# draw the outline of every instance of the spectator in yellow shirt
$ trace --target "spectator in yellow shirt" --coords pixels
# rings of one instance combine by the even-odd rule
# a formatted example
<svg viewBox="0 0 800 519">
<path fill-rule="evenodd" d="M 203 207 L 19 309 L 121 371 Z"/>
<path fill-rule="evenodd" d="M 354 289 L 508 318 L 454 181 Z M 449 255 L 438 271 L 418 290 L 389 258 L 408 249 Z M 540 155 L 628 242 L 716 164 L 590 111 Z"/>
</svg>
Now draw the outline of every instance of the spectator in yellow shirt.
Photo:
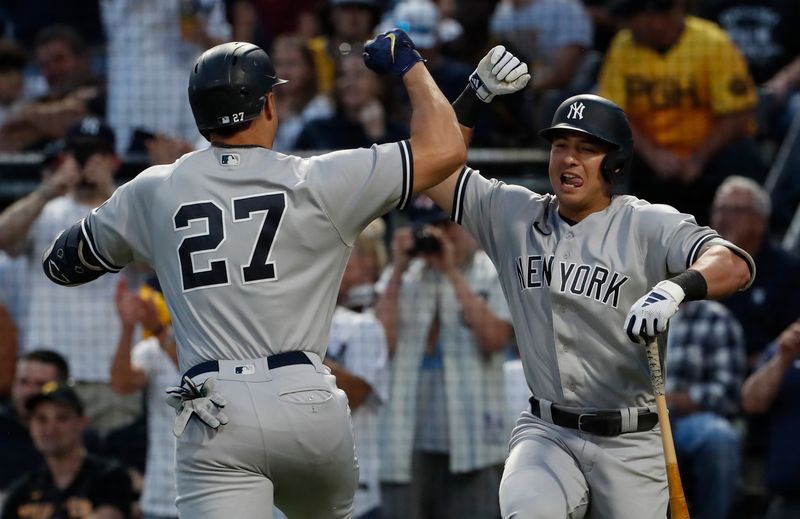
<svg viewBox="0 0 800 519">
<path fill-rule="evenodd" d="M 745 61 L 725 32 L 717 24 L 687 15 L 676 0 L 624 0 L 617 3 L 616 11 L 623 17 L 626 27 L 614 38 L 603 65 L 599 80 L 600 94 L 616 102 L 626 111 L 633 129 L 637 164 L 630 169 L 637 173 L 629 179 L 631 193 L 654 203 L 666 203 L 695 216 L 700 224 L 708 223 L 708 212 L 715 189 L 728 174 L 736 173 L 762 181 L 765 171 L 753 137 L 756 131 L 755 112 L 757 101 L 756 91 Z"/>
</svg>

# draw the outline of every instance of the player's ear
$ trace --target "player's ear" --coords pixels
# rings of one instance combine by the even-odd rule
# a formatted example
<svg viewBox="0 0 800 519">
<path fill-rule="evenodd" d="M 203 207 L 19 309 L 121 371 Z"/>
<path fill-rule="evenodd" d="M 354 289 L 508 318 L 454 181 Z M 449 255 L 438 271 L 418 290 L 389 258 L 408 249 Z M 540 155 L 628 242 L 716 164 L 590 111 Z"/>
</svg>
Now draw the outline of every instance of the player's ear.
<svg viewBox="0 0 800 519">
<path fill-rule="evenodd" d="M 267 121 L 272 121 L 272 119 L 276 117 L 277 113 L 275 105 L 274 96 L 272 92 L 267 93 L 267 99 L 264 105 L 264 116 Z"/>
</svg>

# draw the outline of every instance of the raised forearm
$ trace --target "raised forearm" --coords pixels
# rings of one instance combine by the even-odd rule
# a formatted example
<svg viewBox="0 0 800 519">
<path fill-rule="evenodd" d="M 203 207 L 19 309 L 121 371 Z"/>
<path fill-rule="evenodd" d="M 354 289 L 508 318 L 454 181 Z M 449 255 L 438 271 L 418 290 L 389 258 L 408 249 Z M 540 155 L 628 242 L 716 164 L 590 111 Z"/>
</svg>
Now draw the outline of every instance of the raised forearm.
<svg viewBox="0 0 800 519">
<path fill-rule="evenodd" d="M 124 325 L 122 331 L 116 352 L 112 362 L 110 383 L 113 390 L 118 393 L 125 394 L 130 393 L 142 388 L 146 383 L 146 377 L 142 371 L 134 367 L 131 361 L 131 353 L 134 330 L 132 326 Z"/>
<path fill-rule="evenodd" d="M 420 192 L 442 181 L 460 165 L 466 161 L 466 148 L 452 107 L 436 85 L 425 66 L 418 62 L 403 77 L 412 106 L 411 129 L 411 142 L 414 155 L 413 159 L 415 168 L 414 193 Z"/>
<path fill-rule="evenodd" d="M 343 390 L 347 396 L 350 408 L 354 410 L 361 406 L 367 399 L 372 392 L 372 387 L 363 379 L 355 375 L 340 364 L 327 358 L 323 363 L 330 368 L 332 373 L 336 378 L 337 387 Z"/>
<path fill-rule="evenodd" d="M 51 197 L 49 193 L 44 187 L 40 188 L 14 203 L 0 214 L 0 249 L 9 250 L 26 236 L 31 226 L 40 214 L 42 210 Z"/>
<path fill-rule="evenodd" d="M 776 355 L 761 368 L 748 377 L 743 386 L 742 393 L 742 405 L 745 412 L 754 414 L 759 413 L 763 413 L 769 410 L 780 388 L 786 372 L 792 363 L 783 359 L 780 355 Z"/>
<path fill-rule="evenodd" d="M 750 270 L 746 261 L 725 246 L 716 245 L 711 247 L 698 258 L 691 268 L 701 273 L 705 279 L 707 286 L 707 299 L 718 299 L 731 295 L 746 286 L 750 279 Z"/>
</svg>

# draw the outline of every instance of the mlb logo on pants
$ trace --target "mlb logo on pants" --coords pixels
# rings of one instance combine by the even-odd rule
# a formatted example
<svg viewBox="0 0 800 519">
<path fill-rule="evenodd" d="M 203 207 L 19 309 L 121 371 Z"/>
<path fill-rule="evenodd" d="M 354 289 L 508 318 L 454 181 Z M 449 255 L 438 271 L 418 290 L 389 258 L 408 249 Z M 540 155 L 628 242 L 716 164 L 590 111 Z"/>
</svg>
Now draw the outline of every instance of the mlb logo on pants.
<svg viewBox="0 0 800 519">
<path fill-rule="evenodd" d="M 240 375 L 247 375 L 254 374 L 255 370 L 254 365 L 250 364 L 246 365 L 235 366 L 234 370 L 235 374 Z"/>
</svg>

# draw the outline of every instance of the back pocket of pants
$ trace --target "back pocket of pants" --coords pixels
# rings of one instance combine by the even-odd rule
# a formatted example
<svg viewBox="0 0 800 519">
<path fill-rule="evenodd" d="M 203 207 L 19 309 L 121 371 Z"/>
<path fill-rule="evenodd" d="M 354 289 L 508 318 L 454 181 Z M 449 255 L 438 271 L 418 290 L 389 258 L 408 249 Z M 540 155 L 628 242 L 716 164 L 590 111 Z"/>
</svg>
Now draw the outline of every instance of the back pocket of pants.
<svg viewBox="0 0 800 519">
<path fill-rule="evenodd" d="M 296 440 L 306 458 L 313 464 L 327 463 L 341 455 L 343 442 L 353 443 L 350 433 L 350 424 L 346 406 L 343 401 L 344 397 L 322 388 L 296 388 L 279 394 L 279 398 Z"/>
</svg>

